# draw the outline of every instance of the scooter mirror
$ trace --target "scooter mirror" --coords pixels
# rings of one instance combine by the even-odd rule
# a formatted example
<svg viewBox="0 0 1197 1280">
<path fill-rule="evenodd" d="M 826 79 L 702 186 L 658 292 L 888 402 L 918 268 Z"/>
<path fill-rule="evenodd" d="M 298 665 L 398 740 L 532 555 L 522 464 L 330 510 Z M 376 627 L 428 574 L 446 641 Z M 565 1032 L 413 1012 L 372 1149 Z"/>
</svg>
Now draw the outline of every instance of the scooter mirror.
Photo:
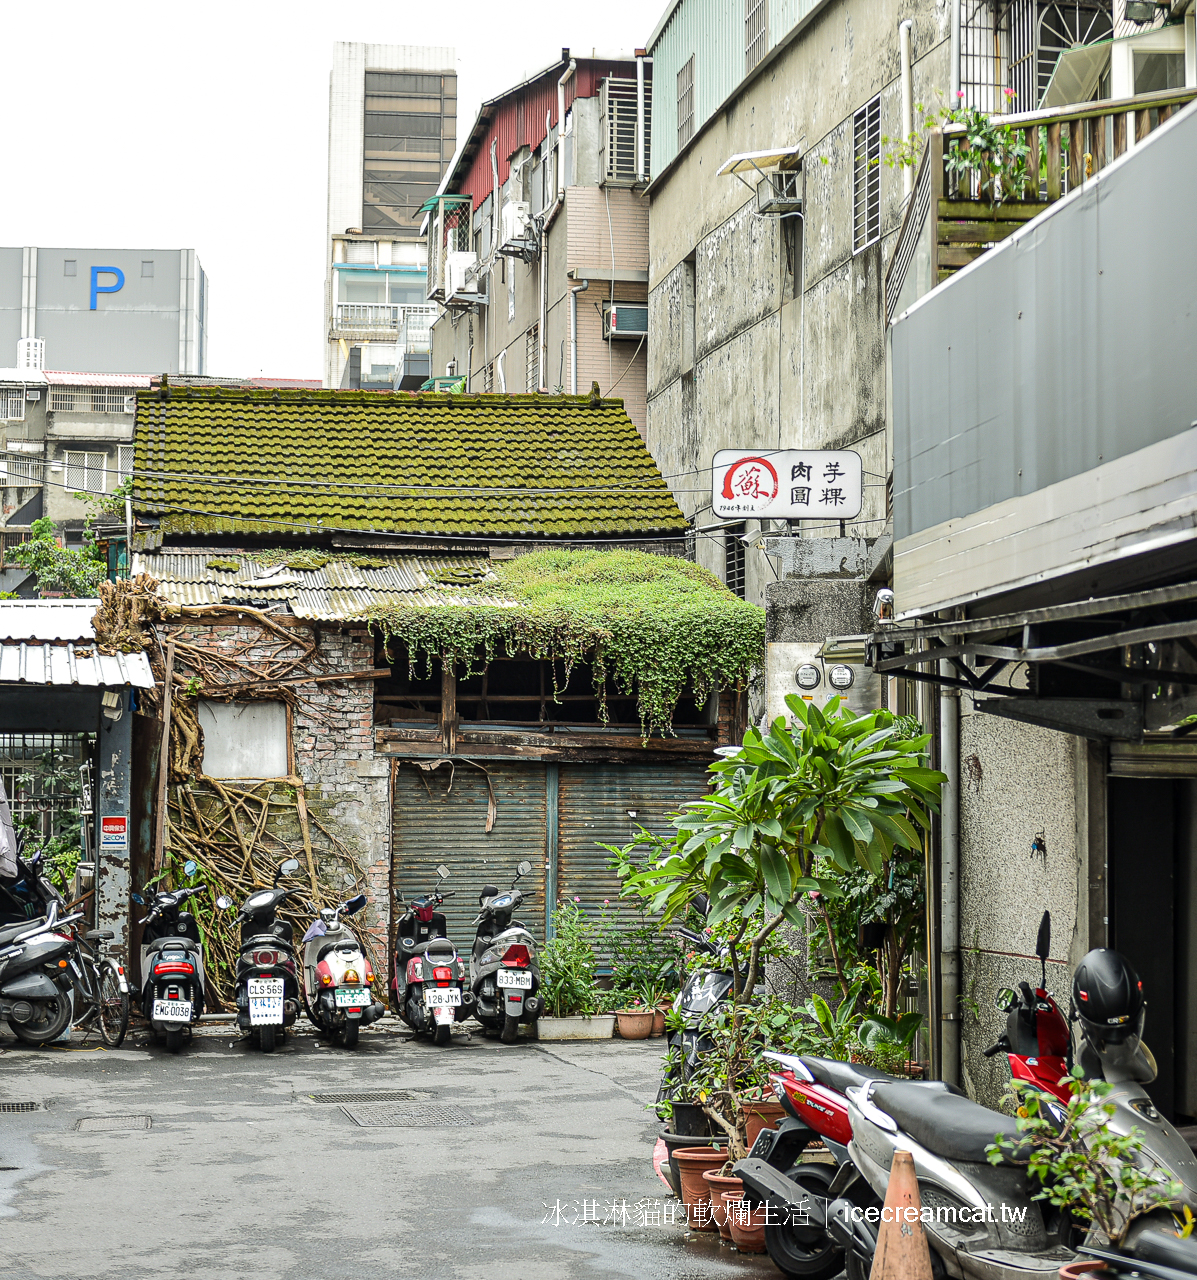
<svg viewBox="0 0 1197 1280">
<path fill-rule="evenodd" d="M 130 896 L 131 897 L 131 901 L 138 905 L 144 905 L 145 900 L 141 894 L 134 891 Z"/>
<path fill-rule="evenodd" d="M 299 863 L 297 859 L 289 859 L 280 864 L 279 871 L 280 876 L 287 876 L 292 874 L 299 869 Z"/>
<path fill-rule="evenodd" d="M 216 906 L 222 910 L 226 910 L 233 905 L 232 899 L 225 895 L 221 895 L 216 900 Z"/>
<path fill-rule="evenodd" d="M 344 905 L 343 910 L 346 914 L 353 914 L 361 910 L 366 905 L 367 899 L 365 894 L 360 894 L 348 900 Z"/>
<path fill-rule="evenodd" d="M 710 901 L 708 895 L 704 894 L 697 894 L 693 900 L 693 905 L 704 918 L 709 914 L 710 906 Z"/>
<path fill-rule="evenodd" d="M 1037 937 L 1035 952 L 1036 956 L 1045 962 L 1050 956 L 1051 928 L 1051 919 L 1049 911 L 1045 911 L 1041 920 Z"/>
<path fill-rule="evenodd" d="M 1003 988 L 997 992 L 994 998 L 994 1006 L 1000 1012 L 1008 1012 L 1012 1005 L 1017 1003 L 1018 998 L 1015 992 L 1009 988 Z"/>
<path fill-rule="evenodd" d="M 183 868 L 184 874 L 189 877 L 193 875 L 197 869 L 197 865 L 194 861 L 190 860 L 185 863 Z"/>
<path fill-rule="evenodd" d="M 531 861 L 523 860 L 518 864 L 517 869 L 518 874 L 520 877 L 528 875 L 532 869 Z"/>
<path fill-rule="evenodd" d="M 437 877 L 441 879 L 447 878 L 450 874 L 449 868 L 446 865 L 442 864 L 436 868 Z"/>
</svg>

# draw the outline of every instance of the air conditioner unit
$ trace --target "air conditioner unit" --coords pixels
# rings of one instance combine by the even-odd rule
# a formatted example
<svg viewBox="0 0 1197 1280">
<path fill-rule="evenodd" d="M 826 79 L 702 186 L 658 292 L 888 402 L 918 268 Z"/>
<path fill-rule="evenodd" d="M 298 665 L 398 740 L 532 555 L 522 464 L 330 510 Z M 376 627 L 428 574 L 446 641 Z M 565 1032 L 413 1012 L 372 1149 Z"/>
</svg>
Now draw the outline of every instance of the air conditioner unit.
<svg viewBox="0 0 1197 1280">
<path fill-rule="evenodd" d="M 471 252 L 450 252 L 446 254 L 445 267 L 445 301 L 476 302 L 482 294 L 472 269 L 477 265 L 476 255 Z"/>
<path fill-rule="evenodd" d="M 603 314 L 603 334 L 604 340 L 608 338 L 642 338 L 647 336 L 648 328 L 648 308 L 646 304 L 636 304 L 622 303 L 605 306 Z"/>
<path fill-rule="evenodd" d="M 516 257 L 529 262 L 535 259 L 539 246 L 536 227 L 531 214 L 531 207 L 528 202 L 508 200 L 502 207 L 500 222 L 500 240 L 497 253 L 505 256 Z"/>
<path fill-rule="evenodd" d="M 801 172 L 796 170 L 778 172 L 766 175 L 756 188 L 758 214 L 775 216 L 802 213 L 802 195 Z"/>
</svg>

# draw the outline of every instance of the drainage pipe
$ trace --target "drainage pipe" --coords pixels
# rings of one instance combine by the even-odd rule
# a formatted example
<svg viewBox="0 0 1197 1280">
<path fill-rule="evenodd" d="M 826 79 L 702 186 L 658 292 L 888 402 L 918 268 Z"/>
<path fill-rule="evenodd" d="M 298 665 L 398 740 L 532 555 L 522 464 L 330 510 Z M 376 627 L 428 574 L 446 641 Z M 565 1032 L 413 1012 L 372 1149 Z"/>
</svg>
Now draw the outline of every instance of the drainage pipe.
<svg viewBox="0 0 1197 1280">
<path fill-rule="evenodd" d="M 558 131 L 557 146 L 557 180 L 556 187 L 558 198 L 564 194 L 564 176 L 565 102 L 565 86 L 576 70 L 576 59 L 570 58 L 567 68 L 557 82 Z M 562 52 L 563 57 L 570 52 L 566 48 Z"/>
<path fill-rule="evenodd" d="M 637 108 L 636 131 L 636 155 L 635 162 L 636 182 L 644 182 L 646 169 L 645 160 L 645 61 L 646 51 L 638 48 L 635 52 L 637 68 Z"/>
<path fill-rule="evenodd" d="M 949 109 L 953 110 L 960 106 L 961 69 L 961 0 L 951 0 L 950 59 Z"/>
<path fill-rule="evenodd" d="M 914 131 L 911 44 L 912 20 L 906 19 L 900 23 L 899 28 L 901 91 L 901 125 L 903 146 L 909 146 Z M 914 170 L 910 164 L 903 164 L 902 169 L 903 197 L 907 201 L 913 192 Z"/>
<path fill-rule="evenodd" d="M 571 395 L 578 395 L 577 342 L 577 295 L 589 288 L 589 280 L 583 280 L 580 284 L 570 288 L 570 349 L 571 371 Z"/>
<path fill-rule="evenodd" d="M 960 916 L 959 891 L 960 880 L 959 837 L 959 690 L 950 686 L 941 686 L 939 704 L 940 730 L 940 768 L 947 778 L 942 788 L 940 858 L 940 968 L 941 1078 L 949 1083 L 960 1084 L 961 1040 Z M 941 675 L 955 676 L 950 661 L 940 662 Z"/>
</svg>

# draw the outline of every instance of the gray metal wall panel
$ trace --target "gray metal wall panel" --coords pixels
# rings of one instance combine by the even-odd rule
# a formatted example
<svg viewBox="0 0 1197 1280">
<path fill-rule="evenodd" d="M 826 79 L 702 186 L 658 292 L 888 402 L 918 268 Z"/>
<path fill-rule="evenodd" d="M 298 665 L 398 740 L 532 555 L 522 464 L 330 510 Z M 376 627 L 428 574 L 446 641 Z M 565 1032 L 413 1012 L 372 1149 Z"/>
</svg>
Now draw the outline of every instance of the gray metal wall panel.
<svg viewBox="0 0 1197 1280">
<path fill-rule="evenodd" d="M 486 779 L 478 769 L 457 761 L 453 771 L 451 791 L 449 765 L 427 773 L 406 762 L 397 769 L 394 797 L 394 887 L 406 899 L 430 889 L 435 883 L 435 867 L 443 861 L 452 871 L 446 887 L 457 891 L 444 905 L 451 938 L 466 957 L 472 946 L 479 891 L 487 881 L 503 889 L 510 885 L 520 859 L 531 860 L 534 871 L 520 883 L 531 896 L 521 918 L 539 940 L 543 940 L 545 916 L 545 772 L 544 765 L 485 761 L 495 795 L 497 814 L 492 832 L 486 833 L 488 797 Z"/>
<path fill-rule="evenodd" d="M 1197 199 L 1197 106 L 1190 106 L 1129 155 L 920 302 L 896 322 L 892 330 L 895 535 L 897 539 L 1042 488 L 1187 430 L 1197 418 L 1197 241 L 1188 229 Z"/>
<path fill-rule="evenodd" d="M 633 907 L 619 899 L 619 881 L 607 865 L 611 856 L 599 843 L 622 846 L 631 840 L 638 824 L 660 835 L 670 834 L 669 814 L 677 811 L 684 802 L 702 797 L 706 790 L 706 766 L 693 763 L 671 764 L 626 764 L 560 765 L 557 892 L 559 899 L 579 897 L 588 914 L 597 915 L 608 900 L 611 911 L 631 917 Z M 637 813 L 634 819 L 628 816 L 629 809 Z"/>
</svg>

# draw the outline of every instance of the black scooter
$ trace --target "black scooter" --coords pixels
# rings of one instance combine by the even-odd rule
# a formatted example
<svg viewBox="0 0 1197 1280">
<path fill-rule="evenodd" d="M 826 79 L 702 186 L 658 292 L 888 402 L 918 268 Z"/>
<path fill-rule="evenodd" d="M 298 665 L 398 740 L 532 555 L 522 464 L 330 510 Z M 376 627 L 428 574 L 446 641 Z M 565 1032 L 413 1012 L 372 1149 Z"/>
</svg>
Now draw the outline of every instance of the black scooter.
<svg viewBox="0 0 1197 1280">
<path fill-rule="evenodd" d="M 191 1026 L 198 1023 L 204 1010 L 205 988 L 202 939 L 194 916 L 183 908 L 189 899 L 207 892 L 206 884 L 169 892 L 156 892 L 147 914 L 141 922 L 143 929 L 140 949 L 142 985 L 141 1010 L 155 1034 L 165 1036 L 167 1050 L 176 1054 L 182 1046 L 185 1032 L 190 1035 Z M 196 864 L 190 861 L 183 867 L 188 877 L 196 871 Z M 142 894 L 134 893 L 131 900 L 144 906 Z"/>
<path fill-rule="evenodd" d="M 432 892 L 413 898 L 396 924 L 397 941 L 391 992 L 392 1009 L 417 1033 L 431 1032 L 437 1045 L 449 1044 L 453 1021 L 463 1021 L 473 1013 L 476 1003 L 474 992 L 464 989 L 464 969 L 455 946 L 448 938 L 445 915 L 436 909 L 454 892 L 441 893 L 440 884 L 449 874 L 449 869 L 443 865 L 437 868 L 437 883 Z"/>
<path fill-rule="evenodd" d="M 298 860 L 290 859 L 281 864 L 275 874 L 273 888 L 251 892 L 235 918 L 241 925 L 241 941 L 236 973 L 235 998 L 238 1024 L 265 1053 L 273 1052 L 278 1038 L 296 1021 L 299 1008 L 299 992 L 294 955 L 293 927 L 289 922 L 278 918 L 279 909 L 289 896 L 299 896 L 297 891 L 278 887 L 280 880 L 298 870 Z M 229 898 L 223 896 L 216 902 L 224 910 L 233 904 Z"/>
</svg>

